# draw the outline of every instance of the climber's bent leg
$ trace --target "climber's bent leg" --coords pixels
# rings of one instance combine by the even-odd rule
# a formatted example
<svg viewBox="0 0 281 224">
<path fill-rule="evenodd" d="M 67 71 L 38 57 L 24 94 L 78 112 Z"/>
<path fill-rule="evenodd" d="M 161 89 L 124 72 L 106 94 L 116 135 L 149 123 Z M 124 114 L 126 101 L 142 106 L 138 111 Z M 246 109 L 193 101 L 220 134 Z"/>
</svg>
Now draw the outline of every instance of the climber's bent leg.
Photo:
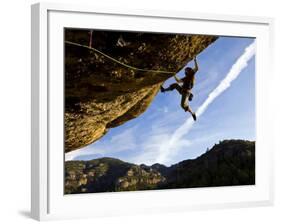
<svg viewBox="0 0 281 224">
<path fill-rule="evenodd" d="M 188 107 L 189 108 L 188 104 L 187 99 L 189 95 L 187 92 L 184 92 L 180 95 L 182 95 L 181 100 L 181 106 L 186 112 Z"/>
<path fill-rule="evenodd" d="M 178 84 L 176 83 L 171 84 L 168 88 L 163 88 L 165 87 L 161 86 L 161 92 L 170 91 L 172 91 L 176 89 L 180 94 L 182 90 L 182 87 Z"/>
<path fill-rule="evenodd" d="M 196 120 L 196 115 L 191 109 L 188 104 L 187 98 L 188 100 L 190 96 L 190 92 L 185 92 L 187 93 L 182 93 L 181 106 L 184 110 L 190 112 L 194 120 Z"/>
</svg>

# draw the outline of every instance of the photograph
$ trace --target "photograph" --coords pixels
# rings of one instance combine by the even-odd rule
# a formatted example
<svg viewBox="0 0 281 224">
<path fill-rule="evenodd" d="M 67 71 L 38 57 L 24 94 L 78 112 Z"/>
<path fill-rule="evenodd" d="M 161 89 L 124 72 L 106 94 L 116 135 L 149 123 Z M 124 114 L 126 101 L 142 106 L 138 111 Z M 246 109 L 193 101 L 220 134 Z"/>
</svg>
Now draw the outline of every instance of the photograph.
<svg viewBox="0 0 281 224">
<path fill-rule="evenodd" d="M 64 115 L 64 194 L 73 194 L 173 189 L 255 185 L 256 101 L 256 72 L 255 68 L 256 38 L 243 36 L 223 36 L 188 33 L 169 33 L 134 31 L 90 29 L 64 27 Z"/>
</svg>

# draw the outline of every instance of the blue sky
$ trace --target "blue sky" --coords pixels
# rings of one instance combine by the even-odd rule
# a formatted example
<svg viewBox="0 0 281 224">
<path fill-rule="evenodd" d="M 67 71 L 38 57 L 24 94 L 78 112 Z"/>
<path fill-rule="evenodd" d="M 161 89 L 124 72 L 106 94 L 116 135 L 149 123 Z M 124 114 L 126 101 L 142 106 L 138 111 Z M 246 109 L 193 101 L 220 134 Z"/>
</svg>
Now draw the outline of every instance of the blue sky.
<svg viewBox="0 0 281 224">
<path fill-rule="evenodd" d="M 176 130 L 180 127 L 190 118 L 190 114 L 183 111 L 180 105 L 180 96 L 177 91 L 161 93 L 159 92 L 149 108 L 139 117 L 109 131 L 103 138 L 91 145 L 79 150 L 66 154 L 66 159 L 83 160 L 88 160 L 103 157 L 111 157 L 118 158 L 125 161 L 139 164 L 143 163 L 149 165 L 158 162 L 166 165 L 170 165 L 186 159 L 196 158 L 221 140 L 228 139 L 240 139 L 255 140 L 255 56 L 248 61 L 248 65 L 243 69 L 238 77 L 232 82 L 230 87 L 223 92 L 209 105 L 205 111 L 192 126 L 190 130 L 169 147 L 162 147 L 172 142 L 170 140 Z M 199 66 L 199 70 L 196 74 L 196 81 L 193 91 L 194 97 L 190 105 L 195 112 L 200 107 L 210 94 L 226 76 L 234 63 L 243 54 L 246 47 L 253 43 L 254 39 L 250 38 L 220 37 L 217 41 L 210 46 L 197 56 Z M 175 82 L 172 77 L 164 83 L 165 88 L 171 83 Z M 184 73 L 180 71 L 177 76 L 183 77 Z M 194 66 L 192 61 L 187 66 Z"/>
</svg>

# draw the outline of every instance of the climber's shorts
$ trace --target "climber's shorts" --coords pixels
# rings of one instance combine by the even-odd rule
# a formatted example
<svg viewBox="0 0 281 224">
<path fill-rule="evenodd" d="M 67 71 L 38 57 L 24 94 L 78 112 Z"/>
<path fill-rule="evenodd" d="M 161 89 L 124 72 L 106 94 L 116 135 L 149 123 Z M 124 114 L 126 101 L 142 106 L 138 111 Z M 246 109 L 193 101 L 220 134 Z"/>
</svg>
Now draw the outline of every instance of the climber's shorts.
<svg viewBox="0 0 281 224">
<path fill-rule="evenodd" d="M 184 85 L 182 87 L 184 90 L 189 91 L 193 88 L 193 83 L 191 82 L 187 83 L 188 84 L 184 83 Z"/>
</svg>

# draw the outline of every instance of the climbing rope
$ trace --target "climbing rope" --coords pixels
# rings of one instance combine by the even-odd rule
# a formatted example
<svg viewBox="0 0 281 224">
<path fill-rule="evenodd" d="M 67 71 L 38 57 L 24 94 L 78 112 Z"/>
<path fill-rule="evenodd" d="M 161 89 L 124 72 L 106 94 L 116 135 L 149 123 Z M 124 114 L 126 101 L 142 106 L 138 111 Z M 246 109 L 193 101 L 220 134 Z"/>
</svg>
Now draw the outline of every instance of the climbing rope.
<svg viewBox="0 0 281 224">
<path fill-rule="evenodd" d="M 153 70 L 138 68 L 124 63 L 104 53 L 100 51 L 95 48 L 84 45 L 69 41 L 65 41 L 66 44 L 68 44 L 81 47 L 86 48 L 90 50 L 94 51 L 115 62 L 125 67 L 129 68 L 133 70 L 144 72 L 148 72 L 159 73 L 171 74 L 175 75 L 177 73 L 175 72 L 166 71 L 158 70 Z"/>
</svg>

